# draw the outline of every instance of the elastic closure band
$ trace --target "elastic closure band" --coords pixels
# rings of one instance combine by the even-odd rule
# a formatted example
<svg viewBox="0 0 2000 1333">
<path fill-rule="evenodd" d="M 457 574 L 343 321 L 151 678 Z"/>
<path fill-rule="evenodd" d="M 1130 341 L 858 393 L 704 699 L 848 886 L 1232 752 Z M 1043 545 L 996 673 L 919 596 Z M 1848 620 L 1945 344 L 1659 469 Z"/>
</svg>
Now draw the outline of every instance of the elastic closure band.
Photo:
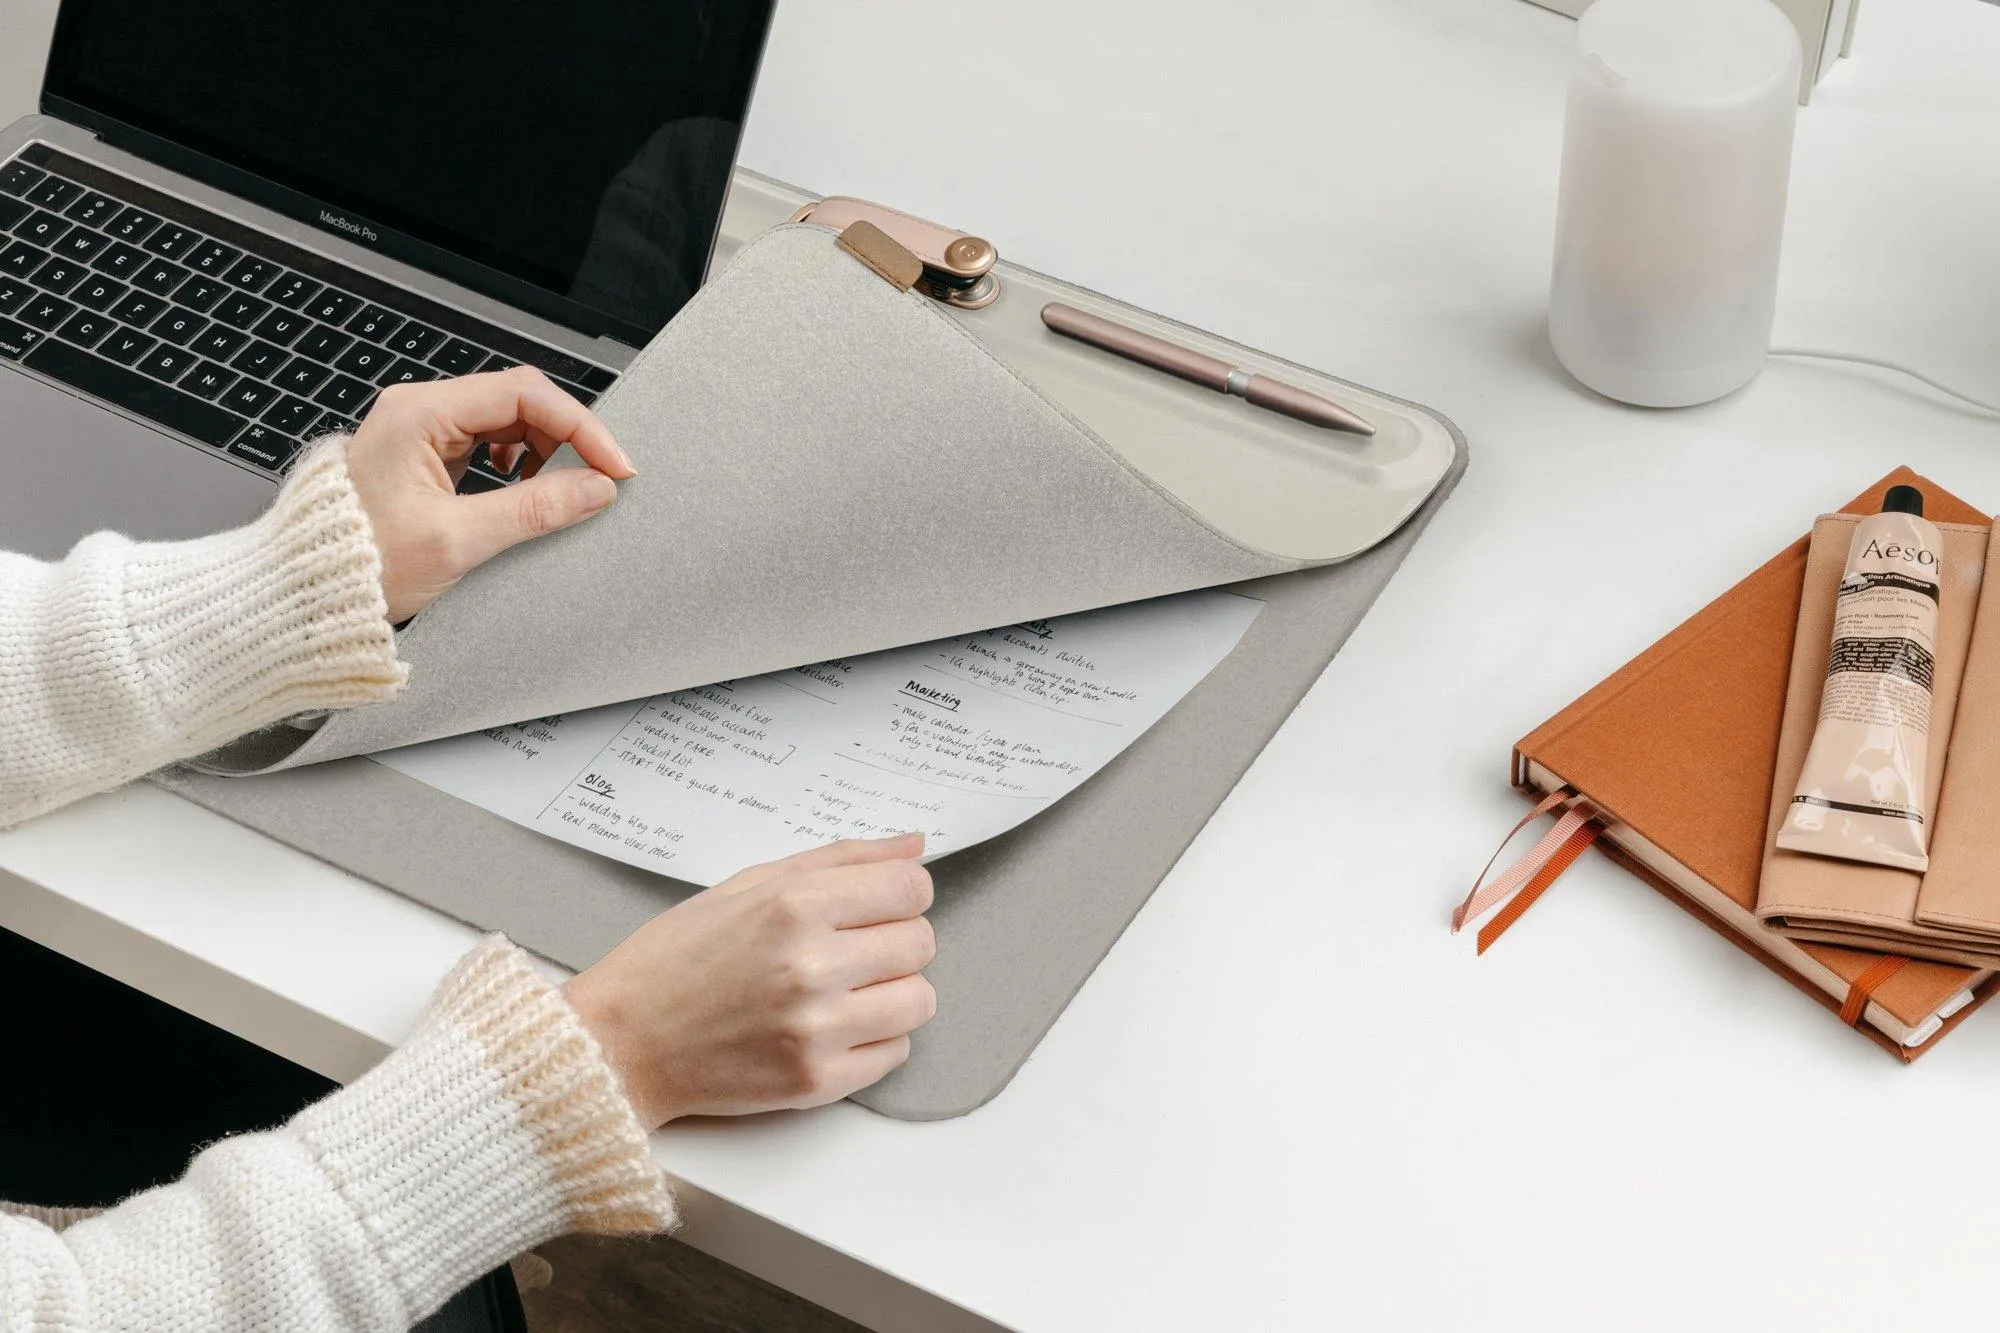
<svg viewBox="0 0 2000 1333">
<path fill-rule="evenodd" d="M 1866 1006 L 1875 990 L 1907 964 L 1910 960 L 1904 956 L 1886 955 L 1879 958 L 1851 983 L 1847 996 L 1839 1012 L 1841 1022 L 1852 1027 L 1858 1027 L 1864 1014 Z"/>
</svg>

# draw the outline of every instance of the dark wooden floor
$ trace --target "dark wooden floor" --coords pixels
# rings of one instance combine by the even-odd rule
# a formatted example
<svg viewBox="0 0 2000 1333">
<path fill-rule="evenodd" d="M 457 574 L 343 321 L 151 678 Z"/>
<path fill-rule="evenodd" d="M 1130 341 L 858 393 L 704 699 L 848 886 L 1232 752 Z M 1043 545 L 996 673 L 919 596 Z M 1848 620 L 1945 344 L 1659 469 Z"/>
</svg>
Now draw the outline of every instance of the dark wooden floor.
<svg viewBox="0 0 2000 1333">
<path fill-rule="evenodd" d="M 569 1237 L 537 1250 L 554 1268 L 550 1286 L 522 1293 L 531 1333 L 863 1333 L 860 1326 L 670 1238 L 636 1241 Z"/>
</svg>

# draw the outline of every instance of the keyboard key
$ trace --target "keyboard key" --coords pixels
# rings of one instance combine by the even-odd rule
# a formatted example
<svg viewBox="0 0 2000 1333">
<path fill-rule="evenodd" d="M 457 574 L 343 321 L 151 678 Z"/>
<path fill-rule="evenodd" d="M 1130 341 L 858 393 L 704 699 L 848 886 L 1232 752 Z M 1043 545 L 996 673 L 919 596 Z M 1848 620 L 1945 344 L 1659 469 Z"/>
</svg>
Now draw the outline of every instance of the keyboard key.
<svg viewBox="0 0 2000 1333">
<path fill-rule="evenodd" d="M 51 175 L 29 190 L 24 197 L 31 203 L 43 209 L 59 210 L 67 206 L 82 193 L 82 187 L 66 180 Z"/>
<path fill-rule="evenodd" d="M 92 227 L 100 226 L 119 212 L 121 208 L 120 202 L 100 193 L 87 193 L 65 210 L 65 216 L 85 226 Z"/>
<path fill-rule="evenodd" d="M 0 196 L 0 230 L 10 229 L 34 211 L 25 201 L 5 196 Z"/>
<path fill-rule="evenodd" d="M 556 385 L 586 406 L 591 406 L 596 401 L 597 395 L 572 383 L 559 379 L 553 379 Z"/>
<path fill-rule="evenodd" d="M 323 406 L 350 417 L 358 416 L 374 392 L 372 386 L 344 375 L 336 375 L 314 395 L 314 400 Z"/>
<path fill-rule="evenodd" d="M 184 349 L 162 344 L 138 361 L 138 368 L 146 374 L 168 383 L 178 379 L 200 359 Z"/>
<path fill-rule="evenodd" d="M 353 341 L 352 336 L 323 325 L 317 325 L 294 345 L 293 351 L 321 362 L 331 363 L 335 357 Z"/>
<path fill-rule="evenodd" d="M 213 240 L 203 240 L 188 252 L 181 261 L 196 273 L 212 276 L 221 276 L 242 251 Z"/>
<path fill-rule="evenodd" d="M 100 253 L 92 262 L 93 267 L 113 277 L 128 281 L 151 262 L 144 252 L 124 242 L 115 242 Z"/>
<path fill-rule="evenodd" d="M 264 419 L 277 430 L 288 435 L 301 436 L 322 414 L 322 408 L 298 397 L 287 395 L 266 413 Z"/>
<path fill-rule="evenodd" d="M 335 359 L 334 365 L 340 370 L 362 378 L 372 380 L 388 368 L 395 358 L 383 348 L 364 342 L 357 342 Z"/>
<path fill-rule="evenodd" d="M 280 266 L 270 261 L 253 256 L 246 256 L 224 275 L 228 282 L 246 291 L 255 291 L 268 284 L 280 270 Z"/>
<path fill-rule="evenodd" d="M 30 281 L 40 288 L 58 294 L 65 294 L 89 273 L 82 265 L 58 258 L 52 258 L 31 275 Z"/>
<path fill-rule="evenodd" d="M 100 251 L 112 243 L 109 238 L 101 233 L 80 226 L 71 230 L 54 248 L 54 253 L 61 257 L 80 263 L 87 263 Z"/>
<path fill-rule="evenodd" d="M 48 293 L 36 293 L 18 312 L 21 320 L 45 331 L 52 331 L 78 309 L 74 304 Z"/>
<path fill-rule="evenodd" d="M 359 426 L 357 419 L 329 411 L 318 420 L 310 429 L 310 437 L 315 438 L 334 433 L 352 434 Z"/>
<path fill-rule="evenodd" d="M 280 308 L 274 309 L 256 324 L 254 331 L 258 336 L 281 345 L 290 345 L 311 323 L 310 319 L 300 313 Z"/>
<path fill-rule="evenodd" d="M 206 313 L 219 299 L 233 290 L 217 279 L 197 275 L 193 277 L 176 292 L 175 297 L 177 302 L 197 311 Z"/>
<path fill-rule="evenodd" d="M 128 324 L 143 327 L 169 307 L 168 300 L 144 292 L 134 291 L 120 300 L 110 311 L 115 317 Z"/>
<path fill-rule="evenodd" d="M 175 305 L 148 327 L 149 331 L 165 342 L 180 346 L 186 346 L 210 324 L 203 316 Z"/>
<path fill-rule="evenodd" d="M 0 355 L 9 359 L 18 359 L 44 339 L 45 335 L 40 331 L 8 319 L 0 318 Z"/>
<path fill-rule="evenodd" d="M 170 222 L 158 228 L 143 244 L 144 248 L 159 256 L 170 259 L 178 259 L 202 242 L 200 234 L 188 228 Z"/>
<path fill-rule="evenodd" d="M 247 460 L 266 470 L 277 472 L 287 466 L 300 447 L 299 442 L 264 425 L 252 424 L 230 445 L 228 453 Z"/>
<path fill-rule="evenodd" d="M 334 325 L 342 324 L 359 309 L 362 303 L 358 298 L 333 289 L 326 289 L 308 301 L 304 311 L 318 321 Z"/>
<path fill-rule="evenodd" d="M 309 359 L 295 356 L 284 368 L 271 378 L 276 385 L 292 393 L 303 395 L 310 394 L 322 384 L 332 373 L 327 367 Z"/>
<path fill-rule="evenodd" d="M 71 298 L 86 307 L 101 311 L 107 310 L 130 290 L 125 285 L 107 277 L 92 275 L 68 293 Z"/>
<path fill-rule="evenodd" d="M 194 350 L 207 357 L 218 360 L 227 360 L 248 341 L 248 334 L 217 324 L 210 324 L 208 328 L 188 344 Z"/>
<path fill-rule="evenodd" d="M 224 406 L 234 412 L 253 417 L 266 408 L 280 396 L 278 390 L 255 379 L 241 378 L 217 400 Z M 316 414 L 318 409 L 306 404 Z"/>
<path fill-rule="evenodd" d="M 418 362 L 405 358 L 400 358 L 378 377 L 377 383 L 385 388 L 397 384 L 432 381 L 439 377 L 439 372 Z"/>
<path fill-rule="evenodd" d="M 403 323 L 402 317 L 378 306 L 368 306 L 344 327 L 362 338 L 382 342 Z"/>
<path fill-rule="evenodd" d="M 129 278 L 133 286 L 163 296 L 168 295 L 187 278 L 187 270 L 164 259 L 155 259 Z"/>
<path fill-rule="evenodd" d="M 147 213 L 135 207 L 128 207 L 104 228 L 111 235 L 120 240 L 133 243 L 141 241 L 160 225 L 161 220 L 158 216 Z"/>
<path fill-rule="evenodd" d="M 237 373 L 209 361 L 204 361 L 177 383 L 178 387 L 203 399 L 214 400 L 239 379 Z"/>
<path fill-rule="evenodd" d="M 0 166 L 0 192 L 13 196 L 23 195 L 45 177 L 46 173 L 28 163 L 16 160 Z"/>
<path fill-rule="evenodd" d="M 72 223 L 54 213 L 43 210 L 36 210 L 12 228 L 14 234 L 31 243 L 47 247 L 52 245 L 73 227 Z"/>
<path fill-rule="evenodd" d="M 240 292 L 232 292 L 211 312 L 217 320 L 242 329 L 248 329 L 270 308 L 269 303 Z"/>
<path fill-rule="evenodd" d="M 147 335 L 126 327 L 121 327 L 97 349 L 101 354 L 122 365 L 131 365 L 157 345 L 157 340 Z"/>
<path fill-rule="evenodd" d="M 278 305 L 294 310 L 300 310 L 322 290 L 322 284 L 295 272 L 286 271 L 266 290 L 265 295 Z"/>
<path fill-rule="evenodd" d="M 522 363 L 496 353 L 490 355 L 480 367 L 480 373 L 488 373 L 502 371 L 512 368 Z"/>
<path fill-rule="evenodd" d="M 80 310 L 69 318 L 57 331 L 57 335 L 85 348 L 94 346 L 116 327 L 115 321 L 103 314 L 87 310 Z"/>
<path fill-rule="evenodd" d="M 24 279 L 0 275 L 0 315 L 11 314 L 33 294 L 34 290 Z"/>
<path fill-rule="evenodd" d="M 260 340 L 255 340 L 232 359 L 231 364 L 244 372 L 260 378 L 268 378 L 287 360 L 288 354 L 281 348 Z"/>
<path fill-rule="evenodd" d="M 23 364 L 140 416 L 212 446 L 224 445 L 243 427 L 243 419 L 215 406 L 169 388 L 161 383 L 56 340 L 45 340 L 24 358 Z M 187 354 L 177 349 L 167 349 L 183 359 Z"/>
<path fill-rule="evenodd" d="M 421 361 L 445 337 L 441 332 L 413 321 L 406 324 L 385 342 L 391 351 L 399 355 Z"/>
<path fill-rule="evenodd" d="M 49 258 L 48 252 L 22 241 L 15 241 L 0 250 L 0 274 L 10 274 L 24 277 L 31 273 Z"/>
<path fill-rule="evenodd" d="M 450 339 L 430 359 L 430 364 L 449 377 L 468 373 L 478 366 L 486 355 L 485 350 L 461 339 Z"/>
</svg>

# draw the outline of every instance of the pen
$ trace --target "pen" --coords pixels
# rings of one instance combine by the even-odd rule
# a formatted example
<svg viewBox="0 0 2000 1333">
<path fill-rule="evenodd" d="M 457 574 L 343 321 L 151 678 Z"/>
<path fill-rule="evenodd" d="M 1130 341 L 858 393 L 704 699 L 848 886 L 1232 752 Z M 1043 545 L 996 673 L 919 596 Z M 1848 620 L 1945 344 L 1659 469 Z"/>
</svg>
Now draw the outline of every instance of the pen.
<svg viewBox="0 0 2000 1333">
<path fill-rule="evenodd" d="M 1060 303 L 1048 303 L 1041 309 L 1042 320 L 1052 331 L 1219 392 L 1245 398 L 1249 403 L 1315 426 L 1367 436 L 1375 434 L 1375 426 L 1324 397 L 1158 337 Z"/>
</svg>

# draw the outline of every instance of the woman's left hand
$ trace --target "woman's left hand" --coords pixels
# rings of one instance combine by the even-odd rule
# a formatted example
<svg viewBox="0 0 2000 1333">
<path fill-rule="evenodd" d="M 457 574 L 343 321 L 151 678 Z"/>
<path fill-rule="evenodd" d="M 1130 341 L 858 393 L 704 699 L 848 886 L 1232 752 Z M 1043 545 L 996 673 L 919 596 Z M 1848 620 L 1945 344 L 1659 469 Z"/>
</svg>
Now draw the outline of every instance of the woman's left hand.
<svg viewBox="0 0 2000 1333">
<path fill-rule="evenodd" d="M 389 620 L 397 624 L 413 616 L 479 564 L 518 542 L 572 525 L 606 508 L 615 496 L 614 482 L 636 475 L 629 458 L 598 417 L 539 371 L 525 366 L 501 372 L 384 389 L 347 446 L 348 468 L 358 497 L 371 522 L 380 556 Z M 522 480 L 503 489 L 460 497 L 455 489 L 475 451 L 484 442 L 502 472 L 521 462 Z M 561 444 L 569 442 L 588 467 L 541 472 L 542 465 Z"/>
</svg>

